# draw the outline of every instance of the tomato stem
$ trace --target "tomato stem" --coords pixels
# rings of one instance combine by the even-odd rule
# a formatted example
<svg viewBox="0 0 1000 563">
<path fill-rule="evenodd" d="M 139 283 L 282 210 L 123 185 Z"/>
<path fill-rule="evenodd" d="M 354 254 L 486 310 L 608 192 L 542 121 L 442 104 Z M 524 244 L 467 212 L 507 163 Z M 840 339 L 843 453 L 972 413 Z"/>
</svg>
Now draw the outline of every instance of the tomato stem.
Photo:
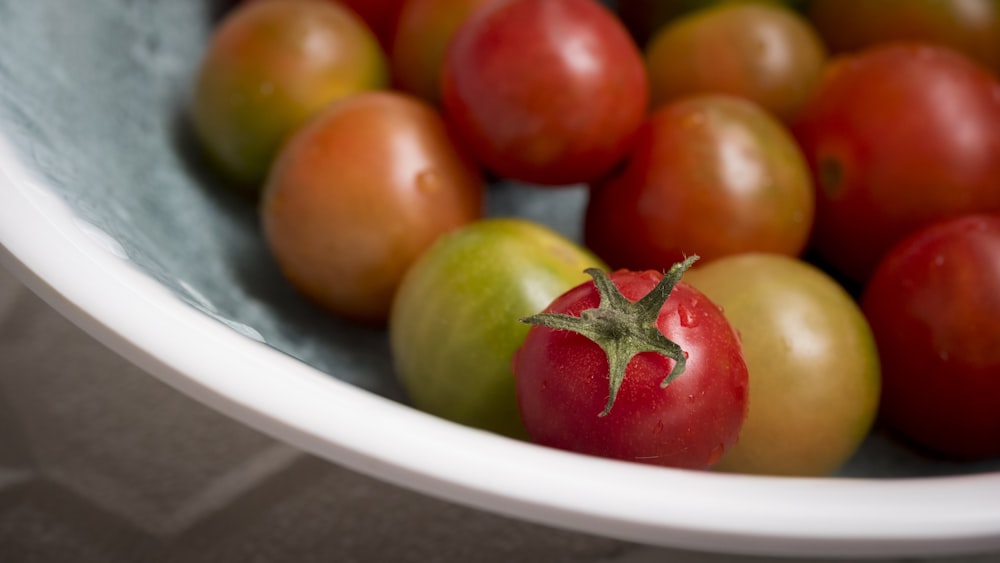
<svg viewBox="0 0 1000 563">
<path fill-rule="evenodd" d="M 540 313 L 520 320 L 525 323 L 543 326 L 558 330 L 569 330 L 585 336 L 599 346 L 606 354 L 609 366 L 609 397 L 605 408 L 598 416 L 606 416 L 611 410 L 625 376 L 627 365 L 635 355 L 644 352 L 655 352 L 675 361 L 674 366 L 660 384 L 663 389 L 685 371 L 686 359 L 685 354 L 678 344 L 666 338 L 656 325 L 660 310 L 685 271 L 697 260 L 699 256 L 690 256 L 682 262 L 674 264 L 650 292 L 634 303 L 624 296 L 605 272 L 595 268 L 590 268 L 584 271 L 592 277 L 600 298 L 598 307 L 582 311 L 579 317 L 564 314 Z"/>
</svg>

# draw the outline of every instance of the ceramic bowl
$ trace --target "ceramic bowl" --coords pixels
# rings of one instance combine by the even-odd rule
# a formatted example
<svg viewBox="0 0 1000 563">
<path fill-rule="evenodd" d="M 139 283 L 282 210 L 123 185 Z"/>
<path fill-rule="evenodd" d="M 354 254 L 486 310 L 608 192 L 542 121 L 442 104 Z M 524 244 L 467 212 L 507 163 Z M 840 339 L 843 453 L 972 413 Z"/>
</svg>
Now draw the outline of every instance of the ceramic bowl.
<svg viewBox="0 0 1000 563">
<path fill-rule="evenodd" d="M 195 70 L 221 7 L 205 0 L 159 2 L 50 0 L 0 0 L 0 256 L 3 264 L 64 315 L 152 375 L 217 410 L 298 447 L 368 475 L 452 501 L 538 523 L 656 545 L 750 554 L 857 556 L 952 554 L 1000 548 L 1000 463 L 958 464 L 926 459 L 879 434 L 873 435 L 839 475 L 829 478 L 770 478 L 665 469 L 564 453 L 453 424 L 410 408 L 393 378 L 384 332 L 339 322 L 309 306 L 279 276 L 261 241 L 253 203 L 221 187 L 205 168 L 185 117 Z M 580 187 L 544 191 L 509 183 L 490 187 L 489 212 L 531 217 L 577 239 L 585 194 Z"/>
</svg>

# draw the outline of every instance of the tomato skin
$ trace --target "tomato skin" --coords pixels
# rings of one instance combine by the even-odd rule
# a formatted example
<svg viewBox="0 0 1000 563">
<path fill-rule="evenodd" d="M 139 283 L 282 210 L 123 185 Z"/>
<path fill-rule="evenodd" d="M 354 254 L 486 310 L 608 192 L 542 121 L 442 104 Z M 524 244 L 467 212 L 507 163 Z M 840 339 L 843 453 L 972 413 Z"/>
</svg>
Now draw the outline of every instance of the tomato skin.
<svg viewBox="0 0 1000 563">
<path fill-rule="evenodd" d="M 390 62 L 395 87 L 419 96 L 436 105 L 440 103 L 441 73 L 447 47 L 456 31 L 473 10 L 493 0 L 408 0 L 402 5 L 390 51 Z"/>
<path fill-rule="evenodd" d="M 213 34 L 198 73 L 191 111 L 192 122 L 202 144 L 218 166 L 233 182 L 256 191 L 264 180 L 272 160 L 287 136 L 330 102 L 355 93 L 385 87 L 388 82 L 387 63 L 375 39 L 361 21 L 350 11 L 334 3 L 278 0 L 258 0 L 239 5 L 227 15 Z"/>
<path fill-rule="evenodd" d="M 877 2 L 845 2 L 841 0 L 814 0 L 809 4 L 807 15 L 830 49 L 837 53 L 862 49 L 881 43 L 897 41 L 918 41 L 941 44 L 957 50 L 994 70 L 1000 70 L 1000 6 L 993 0 L 940 1 L 936 0 L 881 0 Z"/>
<path fill-rule="evenodd" d="M 361 93 L 336 103 L 293 136 L 277 158 L 264 192 L 261 207 L 264 234 L 270 249 L 284 275 L 301 292 L 334 314 L 359 321 L 377 324 L 385 323 L 393 295 L 406 269 L 441 235 L 483 216 L 484 184 L 477 170 L 452 144 L 441 118 L 429 105 L 411 96 L 392 92 Z"/>
<path fill-rule="evenodd" d="M 879 402 L 880 374 L 878 355 L 870 327 L 853 297 L 824 272 L 796 258 L 773 254 L 749 253 L 728 257 L 691 269 L 684 279 L 722 307 L 730 323 L 739 332 L 749 372 L 749 411 L 738 442 L 714 468 L 725 472 L 797 476 L 826 476 L 834 473 L 854 454 L 874 424 Z"/>
<path fill-rule="evenodd" d="M 562 185 L 590 181 L 610 170 L 624 155 L 648 108 L 648 82 L 640 51 L 611 12 L 593 0 L 497 0 L 474 12 L 455 34 L 447 52 L 442 73 L 442 101 L 447 119 L 480 162 L 497 175 L 538 185 Z"/>
<path fill-rule="evenodd" d="M 531 438 L 539 444 L 592 455 L 679 468 L 704 469 L 713 465 L 735 442 L 747 411 L 747 370 L 737 335 L 717 306 L 697 290 L 682 281 L 676 285 L 660 311 L 656 326 L 667 338 L 679 344 L 687 354 L 686 370 L 664 389 L 659 386 L 675 362 L 651 351 L 636 355 L 626 368 L 626 375 L 611 411 L 605 416 L 599 417 L 608 399 L 608 363 L 603 351 L 586 337 L 573 332 L 534 325 L 514 358 L 518 402 L 522 420 Z M 561 295 L 544 311 L 579 316 L 582 310 L 598 307 L 599 297 L 593 282 L 586 282 Z M 635 301 L 647 294 L 663 276 L 657 271 L 636 272 L 621 270 L 611 273 L 611 279 L 627 299 Z"/>
<path fill-rule="evenodd" d="M 724 93 L 742 97 L 755 102 L 784 121 L 791 120 L 810 94 L 821 73 L 826 57 L 826 50 L 818 36 L 802 17 L 786 8 L 765 3 L 727 3 L 702 10 L 669 23 L 656 34 L 646 48 L 645 58 L 650 77 L 652 108 L 686 95 L 705 93 Z"/>
<path fill-rule="evenodd" d="M 643 46 L 663 27 L 675 19 L 691 13 L 728 3 L 734 3 L 734 0 L 616 0 L 615 5 L 620 18 L 638 43 Z M 757 3 L 766 3 L 783 6 L 793 9 L 799 9 L 802 3 L 810 0 L 756 0 Z"/>
<path fill-rule="evenodd" d="M 518 413 L 511 364 L 511 357 L 523 341 L 529 327 L 518 320 L 543 308 L 559 295 L 588 278 L 583 272 L 588 267 L 605 268 L 604 264 L 589 251 L 540 224 L 520 219 L 495 218 L 478 221 L 441 238 L 411 267 L 400 286 L 390 314 L 389 333 L 395 371 L 415 407 L 456 422 L 523 439 L 527 437 Z"/>
<path fill-rule="evenodd" d="M 687 256 L 698 254 L 702 263 L 735 253 L 757 251 L 799 255 L 807 242 L 813 218 L 813 189 L 807 165 L 792 137 L 780 122 L 751 102 L 730 96 L 704 95 L 680 100 L 657 109 L 640 131 L 635 146 L 618 173 L 593 186 L 586 210 L 584 234 L 586 244 L 613 267 L 635 269 L 665 269 Z"/>
<path fill-rule="evenodd" d="M 880 413 L 885 423 L 916 444 L 944 456 L 972 461 L 1000 456 L 1000 276 L 1000 215 L 970 215 L 933 224 L 916 232 L 894 246 L 879 265 L 864 292 L 862 306 L 874 332 L 882 360 L 884 388 Z"/>
<path fill-rule="evenodd" d="M 838 59 L 829 66 L 817 91 L 792 128 L 809 162 L 817 189 L 817 213 L 813 243 L 819 255 L 844 276 L 860 282 L 867 279 L 881 255 L 903 236 L 930 222 L 971 212 L 1000 210 L 1000 82 L 983 68 L 955 52 L 942 47 L 911 44 L 892 44 Z"/>
</svg>

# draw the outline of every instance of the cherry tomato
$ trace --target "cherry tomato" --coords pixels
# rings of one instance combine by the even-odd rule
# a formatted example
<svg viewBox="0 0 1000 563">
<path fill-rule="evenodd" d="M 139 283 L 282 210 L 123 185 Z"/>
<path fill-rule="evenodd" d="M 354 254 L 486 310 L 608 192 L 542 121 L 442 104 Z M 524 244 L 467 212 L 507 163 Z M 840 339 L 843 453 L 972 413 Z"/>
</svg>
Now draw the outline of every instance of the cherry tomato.
<svg viewBox="0 0 1000 563">
<path fill-rule="evenodd" d="M 975 461 L 1000 456 L 1000 286 L 1000 215 L 969 215 L 932 224 L 912 234 L 893 247 L 877 267 L 863 295 L 862 306 L 874 332 L 882 363 L 884 389 L 880 413 L 885 422 L 912 442 L 939 455 Z"/>
<path fill-rule="evenodd" d="M 881 0 L 874 2 L 845 2 L 841 0 L 813 0 L 810 4 L 807 14 L 826 43 L 835 52 L 853 51 L 884 43 L 903 40 L 939 43 L 957 50 L 995 70 L 1000 70 L 1000 5 L 994 0 Z"/>
<path fill-rule="evenodd" d="M 471 11 L 493 0 L 408 0 L 404 4 L 399 16 L 390 52 L 390 62 L 395 86 L 436 104 L 440 103 L 441 70 L 447 48 L 455 32 Z"/>
<path fill-rule="evenodd" d="M 829 66 L 819 87 L 792 128 L 810 164 L 818 190 L 814 246 L 821 257 L 845 276 L 863 283 L 883 253 L 906 234 L 933 221 L 970 212 L 1000 210 L 1000 84 L 994 76 L 964 56 L 944 47 L 895 43 L 840 58 Z"/>
<path fill-rule="evenodd" d="M 799 255 L 807 242 L 813 215 L 813 189 L 805 160 L 785 127 L 760 107 L 743 99 L 719 95 L 705 95 L 680 100 L 657 110 L 641 130 L 636 143 L 626 162 L 612 177 L 594 185 L 586 210 L 584 236 L 586 244 L 614 268 L 663 269 L 695 253 L 705 262 L 731 254 L 754 251 Z"/>
<path fill-rule="evenodd" d="M 746 414 L 747 398 L 747 369 L 737 335 L 716 304 L 686 283 L 678 282 L 676 266 L 665 275 L 657 271 L 636 272 L 624 270 L 594 276 L 596 281 L 583 283 L 557 298 L 544 312 L 571 327 L 592 321 L 596 336 L 585 336 L 573 330 L 540 325 L 532 327 L 514 359 L 518 403 L 524 425 L 532 439 L 540 444 L 581 453 L 672 467 L 703 469 L 714 465 L 736 440 Z M 620 353 L 626 341 L 639 341 L 646 344 L 667 339 L 671 356 L 649 351 Z M 603 340 L 606 351 L 594 339 Z"/>
<path fill-rule="evenodd" d="M 395 370 L 415 407 L 456 422 L 520 438 L 527 437 L 517 410 L 511 364 L 512 357 L 530 328 L 517 320 L 540 310 L 559 295 L 587 279 L 584 268 L 603 267 L 603 263 L 584 248 L 539 223 L 507 218 L 480 220 L 441 238 L 408 270 L 394 301 L 388 327 Z"/>
<path fill-rule="evenodd" d="M 870 327 L 855 300 L 835 280 L 817 268 L 795 258 L 774 254 L 748 253 L 724 258 L 692 269 L 684 279 L 722 307 L 729 322 L 739 332 L 749 373 L 749 411 L 738 442 L 722 459 L 715 469 L 729 472 L 800 476 L 825 476 L 833 473 L 851 457 L 869 432 L 876 418 L 880 388 L 880 370 L 877 351 Z"/>
<path fill-rule="evenodd" d="M 678 17 L 725 3 L 733 3 L 739 0 L 615 0 L 616 11 L 630 32 L 639 44 L 645 46 L 652 36 L 656 34 L 662 27 Z M 798 9 L 806 0 L 757 0 L 758 3 L 767 3 L 786 6 Z"/>
<path fill-rule="evenodd" d="M 474 12 L 455 33 L 444 62 L 441 96 L 447 119 L 485 167 L 501 176 L 536 184 L 559 185 L 589 181 L 606 173 L 623 157 L 647 111 L 648 85 L 640 51 L 611 11 L 592 0 L 497 0 Z"/>
<path fill-rule="evenodd" d="M 285 276 L 302 293 L 335 314 L 369 323 L 385 323 L 392 297 L 405 271 L 439 236 L 483 216 L 484 186 L 477 170 L 454 148 L 438 113 L 421 100 L 399 93 L 370 91 L 337 102 L 293 136 L 279 155 L 266 186 L 261 207 L 264 233 L 272 253 Z"/>
<path fill-rule="evenodd" d="M 704 93 L 725 93 L 743 97 L 757 103 L 785 121 L 790 120 L 809 96 L 820 75 L 826 59 L 825 47 L 811 27 L 801 16 L 782 6 L 764 3 L 725 3 L 698 11 L 676 20 L 661 28 L 646 47 L 646 61 L 650 76 L 651 100 L 653 108 L 686 95 Z"/>
<path fill-rule="evenodd" d="M 234 182 L 256 190 L 264 180 L 272 160 L 287 136 L 330 102 L 358 92 L 385 87 L 387 83 L 387 64 L 375 39 L 361 21 L 350 11 L 334 3 L 306 1 L 259 0 L 242 4 L 228 14 L 214 33 L 199 70 L 192 108 L 192 119 L 196 132 L 209 154 Z"/>
</svg>

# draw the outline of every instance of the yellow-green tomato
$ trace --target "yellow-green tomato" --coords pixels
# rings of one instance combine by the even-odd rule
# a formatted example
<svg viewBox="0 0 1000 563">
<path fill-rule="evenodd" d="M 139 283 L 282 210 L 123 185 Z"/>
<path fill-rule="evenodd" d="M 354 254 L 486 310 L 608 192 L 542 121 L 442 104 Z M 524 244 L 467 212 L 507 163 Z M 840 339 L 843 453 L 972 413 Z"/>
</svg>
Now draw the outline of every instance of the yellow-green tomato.
<svg viewBox="0 0 1000 563">
<path fill-rule="evenodd" d="M 191 112 L 194 128 L 207 153 L 227 177 L 241 186 L 259 188 L 269 169 L 272 160 L 287 136 L 332 101 L 363 91 L 385 87 L 388 82 L 388 64 L 376 38 L 359 17 L 346 7 L 334 2 L 260 0 L 241 4 L 227 16 L 213 34 L 198 72 Z"/>
<path fill-rule="evenodd" d="M 390 345 L 396 372 L 414 407 L 459 423 L 515 437 L 526 438 L 516 404 L 515 380 L 511 370 L 512 356 L 523 341 L 530 327 L 519 320 L 542 310 L 561 294 L 590 278 L 583 272 L 587 267 L 607 268 L 590 251 L 547 227 L 531 221 L 512 218 L 483 219 L 442 237 L 410 267 L 397 292 L 389 318 Z"/>
<path fill-rule="evenodd" d="M 875 418 L 881 386 L 878 357 L 871 330 L 858 305 L 846 291 L 824 272 L 799 259 L 773 254 L 744 254 L 723 258 L 688 271 L 684 279 L 722 307 L 727 318 L 740 334 L 749 373 L 749 411 L 737 445 L 727 452 L 716 468 L 728 472 L 799 476 L 822 476 L 834 473 L 852 455 L 869 432 Z"/>
</svg>

